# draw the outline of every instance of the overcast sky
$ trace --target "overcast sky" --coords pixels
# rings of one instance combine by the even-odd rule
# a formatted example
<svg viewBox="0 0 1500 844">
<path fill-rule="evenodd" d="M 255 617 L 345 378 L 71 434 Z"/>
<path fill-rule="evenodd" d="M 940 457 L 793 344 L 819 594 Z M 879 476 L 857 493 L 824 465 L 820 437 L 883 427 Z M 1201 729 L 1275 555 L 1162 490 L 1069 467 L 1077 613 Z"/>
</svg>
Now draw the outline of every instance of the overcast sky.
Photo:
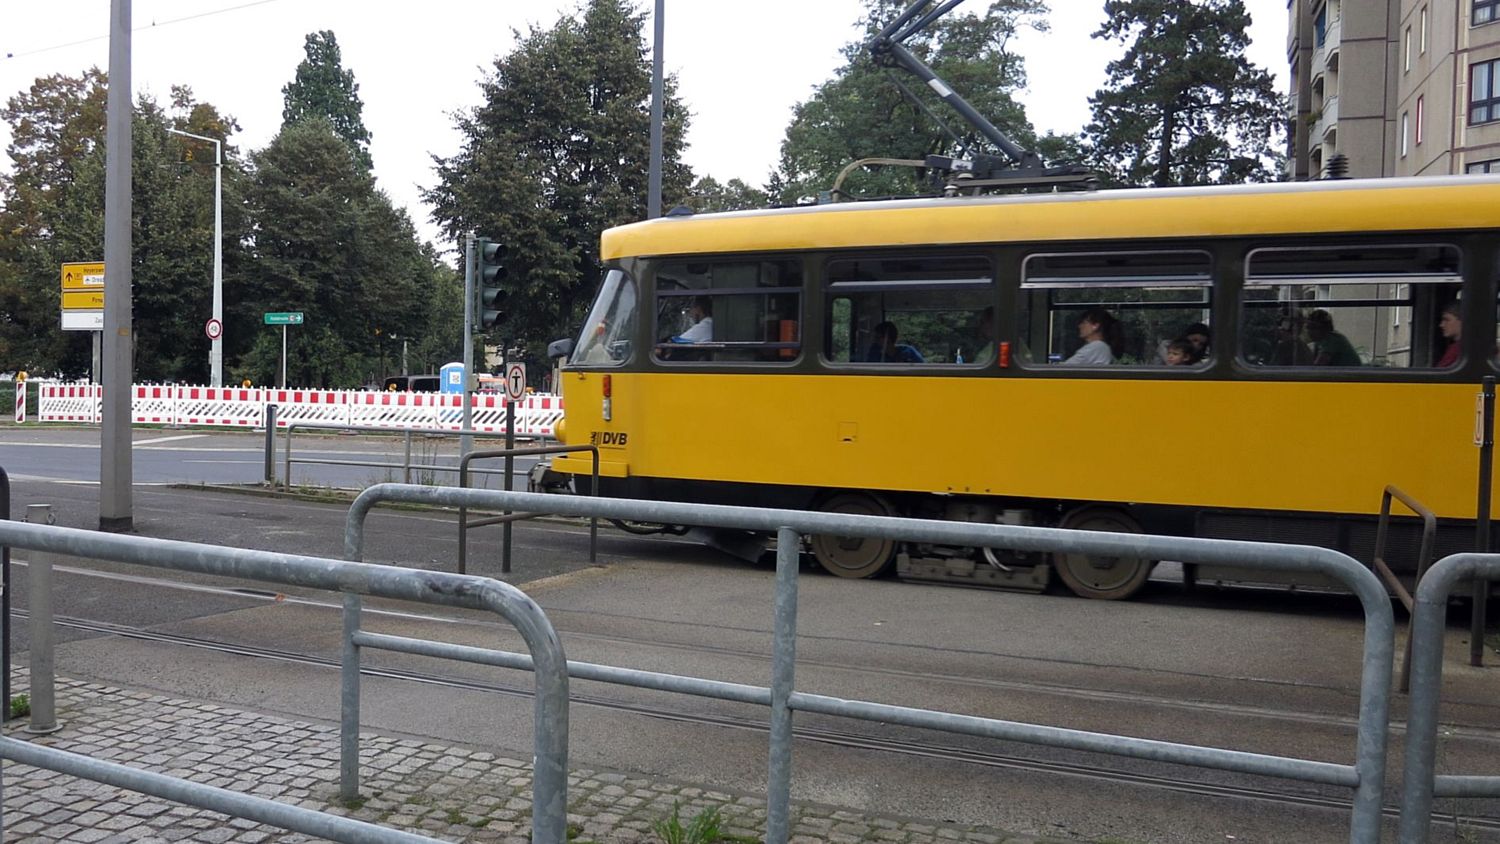
<svg viewBox="0 0 1500 844">
<path fill-rule="evenodd" d="M 513 28 L 548 27 L 582 0 L 426 0 L 414 4 L 381 0 L 134 0 L 134 88 L 167 103 L 171 84 L 182 84 L 239 121 L 243 131 L 230 140 L 246 151 L 264 146 L 280 128 L 283 85 L 293 78 L 308 32 L 332 29 L 360 88 L 378 183 L 410 213 L 425 238 L 438 237 L 417 191 L 434 183 L 430 154 L 453 155 L 460 141 L 449 114 L 479 104 L 478 80 L 514 43 Z M 693 116 L 685 159 L 697 174 L 761 185 L 775 165 L 792 109 L 842 65 L 841 48 L 859 35 L 860 0 L 666 0 L 665 62 Z M 1122 48 L 1088 38 L 1102 18 L 1102 0 L 1052 0 L 1051 33 L 1026 32 L 1016 46 L 1026 59 L 1031 84 L 1023 97 L 1030 118 L 1039 131 L 1077 132 L 1088 118 L 1087 99 L 1102 83 L 1104 67 Z M 108 69 L 109 0 L 0 0 L 0 97 L 24 91 L 38 77 L 56 73 L 75 75 L 92 65 Z M 1286 91 L 1286 12 L 1283 0 L 1246 0 L 1254 18 L 1252 60 L 1273 71 Z M 0 147 L 9 143 L 8 127 L 0 126 Z M 979 12 L 987 0 L 971 0 L 968 6 Z M 649 13 L 655 0 L 636 0 Z"/>
</svg>

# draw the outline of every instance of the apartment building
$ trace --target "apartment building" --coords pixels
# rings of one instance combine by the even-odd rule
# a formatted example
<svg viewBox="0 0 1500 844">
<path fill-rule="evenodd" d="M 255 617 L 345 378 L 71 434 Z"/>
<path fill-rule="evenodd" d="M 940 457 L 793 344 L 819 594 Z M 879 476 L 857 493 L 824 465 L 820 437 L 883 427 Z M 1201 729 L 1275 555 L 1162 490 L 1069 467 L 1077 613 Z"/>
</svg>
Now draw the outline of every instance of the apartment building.
<svg viewBox="0 0 1500 844">
<path fill-rule="evenodd" d="M 1444 175 L 1472 172 L 1500 172 L 1500 0 L 1289 0 L 1288 57 L 1291 69 L 1291 126 L 1288 166 L 1291 179 L 1320 178 L 1336 154 L 1344 156 L 1349 177 Z"/>
</svg>

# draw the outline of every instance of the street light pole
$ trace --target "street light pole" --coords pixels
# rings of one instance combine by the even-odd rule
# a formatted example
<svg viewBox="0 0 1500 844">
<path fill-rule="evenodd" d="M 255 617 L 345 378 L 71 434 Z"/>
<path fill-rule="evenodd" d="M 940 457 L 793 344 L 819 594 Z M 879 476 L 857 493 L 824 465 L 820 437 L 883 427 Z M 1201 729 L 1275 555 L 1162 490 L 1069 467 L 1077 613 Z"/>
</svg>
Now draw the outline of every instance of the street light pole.
<svg viewBox="0 0 1500 844">
<path fill-rule="evenodd" d="M 221 188 L 222 154 L 221 140 L 179 130 L 168 128 L 169 133 L 212 143 L 215 150 L 214 219 L 214 260 L 212 306 L 212 317 L 219 325 L 218 336 L 211 339 L 210 357 L 211 377 L 211 386 L 218 388 L 223 386 L 223 354 L 222 350 L 223 332 L 222 275 L 222 192 Z"/>
</svg>

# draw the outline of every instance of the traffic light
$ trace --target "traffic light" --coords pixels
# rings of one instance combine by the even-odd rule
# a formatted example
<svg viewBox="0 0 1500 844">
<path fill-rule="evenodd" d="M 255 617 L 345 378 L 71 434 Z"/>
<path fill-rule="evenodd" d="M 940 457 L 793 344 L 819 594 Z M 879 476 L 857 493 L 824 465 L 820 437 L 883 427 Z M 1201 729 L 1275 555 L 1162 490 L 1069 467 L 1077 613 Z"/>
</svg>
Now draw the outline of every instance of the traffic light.
<svg viewBox="0 0 1500 844">
<path fill-rule="evenodd" d="M 480 238 L 475 241 L 476 252 L 475 300 L 474 315 L 477 329 L 482 331 L 492 328 L 501 320 L 505 294 L 504 285 L 507 273 L 504 263 L 507 249 L 504 245 L 485 238 Z"/>
</svg>

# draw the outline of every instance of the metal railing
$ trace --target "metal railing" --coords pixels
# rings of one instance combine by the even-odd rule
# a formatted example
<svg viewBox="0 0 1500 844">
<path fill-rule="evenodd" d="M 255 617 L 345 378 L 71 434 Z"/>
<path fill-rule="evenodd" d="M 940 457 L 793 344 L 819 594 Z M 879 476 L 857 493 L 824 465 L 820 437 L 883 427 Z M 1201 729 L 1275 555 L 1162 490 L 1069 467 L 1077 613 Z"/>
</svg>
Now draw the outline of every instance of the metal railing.
<svg viewBox="0 0 1500 844">
<path fill-rule="evenodd" d="M 1423 532 L 1418 554 L 1414 584 L 1419 585 L 1430 565 L 1436 535 L 1436 517 L 1431 511 L 1414 498 L 1393 485 L 1387 485 L 1382 496 L 1381 514 L 1377 524 L 1377 531 L 1372 565 L 1393 593 L 1411 615 L 1414 606 L 1412 596 L 1384 558 L 1392 499 L 1397 500 L 1423 520 Z M 1404 656 L 1399 672 L 1398 689 L 1406 693 L 1409 689 L 1412 648 L 1409 623 L 1408 634 Z"/>
<path fill-rule="evenodd" d="M 569 680 L 562 645 L 542 609 L 514 586 L 491 579 L 281 553 L 233 548 L 0 520 L 0 546 L 190 572 L 342 592 L 345 599 L 343 701 L 345 711 L 358 712 L 359 677 L 349 678 L 349 665 L 358 670 L 359 609 L 362 595 L 491 611 L 513 624 L 527 645 L 535 665 L 533 819 L 533 844 L 565 844 L 566 820 Z M 342 842 L 430 842 L 438 840 L 105 761 L 0 736 L 0 759 L 7 759 L 298 832 Z M 357 798 L 358 721 L 341 735 L 341 797 Z"/>
<path fill-rule="evenodd" d="M 376 502 L 395 501 L 777 532 L 777 562 L 771 683 L 769 688 L 569 661 L 566 667 L 571 677 L 769 706 L 770 726 L 766 844 L 787 844 L 790 824 L 792 712 L 798 710 L 1006 740 L 1345 787 L 1353 791 L 1349 841 L 1361 844 L 1379 842 L 1394 632 L 1393 610 L 1381 582 L 1369 569 L 1344 554 L 1317 547 L 853 515 L 389 484 L 367 488 L 351 506 L 346 525 L 345 554 L 352 560 L 362 555 L 365 520 Z M 1365 620 L 1358 728 L 1352 765 L 1238 751 L 1007 721 L 797 692 L 794 687 L 797 616 L 797 582 L 803 533 L 871 537 L 959 546 L 1163 559 L 1324 574 L 1340 581 L 1362 602 Z M 523 655 L 443 645 L 442 655 L 528 670 L 531 662 Z M 412 653 L 436 652 L 396 636 L 354 635 L 353 648 L 375 647 Z M 344 713 L 345 730 L 357 730 L 358 710 Z M 358 681 L 357 664 L 350 670 L 353 683 Z"/>
<path fill-rule="evenodd" d="M 1465 798 L 1500 797 L 1500 776 L 1436 775 L 1435 767 L 1445 625 L 1449 596 L 1460 581 L 1472 578 L 1477 586 L 1500 579 L 1500 554 L 1461 553 L 1446 557 L 1432 566 L 1417 586 L 1412 627 L 1412 682 L 1405 745 L 1404 781 L 1399 828 L 1400 844 L 1423 844 L 1428 838 L 1434 797 Z"/>
<path fill-rule="evenodd" d="M 598 447 L 593 445 L 557 445 L 515 449 L 511 448 L 470 452 L 462 456 L 459 465 L 459 488 L 468 488 L 469 465 L 473 460 L 506 458 L 506 468 L 501 472 L 506 476 L 505 489 L 509 491 L 512 476 L 511 459 L 518 456 L 535 456 L 588 451 L 592 458 L 592 474 L 591 495 L 597 496 L 600 458 Z M 467 507 L 461 505 L 459 509 L 458 528 L 458 573 L 466 574 L 467 558 L 467 533 L 470 529 L 496 524 L 509 524 L 515 521 L 534 518 L 539 514 L 506 512 L 501 515 L 469 521 L 467 517 Z M 511 534 L 507 528 L 503 538 L 502 574 L 511 572 Z M 597 563 L 598 518 L 590 518 L 590 564 Z"/>
<path fill-rule="evenodd" d="M 292 484 L 291 467 L 293 463 L 395 469 L 402 469 L 404 482 L 410 483 L 411 470 L 459 473 L 458 465 L 412 463 L 412 434 L 436 435 L 447 437 L 469 436 L 491 438 L 505 438 L 505 433 L 468 430 L 452 430 L 421 428 L 406 429 L 402 431 L 325 423 L 293 423 L 284 427 L 282 487 L 290 488 Z M 403 463 L 325 458 L 293 457 L 293 433 L 297 430 L 351 431 L 362 434 L 404 434 L 405 454 Z M 476 474 L 504 474 L 501 470 L 475 469 Z M 274 449 L 274 439 L 267 436 L 267 449 Z M 273 486 L 276 482 L 276 478 L 266 478 Z M 267 465 L 272 463 L 268 456 Z"/>
</svg>

